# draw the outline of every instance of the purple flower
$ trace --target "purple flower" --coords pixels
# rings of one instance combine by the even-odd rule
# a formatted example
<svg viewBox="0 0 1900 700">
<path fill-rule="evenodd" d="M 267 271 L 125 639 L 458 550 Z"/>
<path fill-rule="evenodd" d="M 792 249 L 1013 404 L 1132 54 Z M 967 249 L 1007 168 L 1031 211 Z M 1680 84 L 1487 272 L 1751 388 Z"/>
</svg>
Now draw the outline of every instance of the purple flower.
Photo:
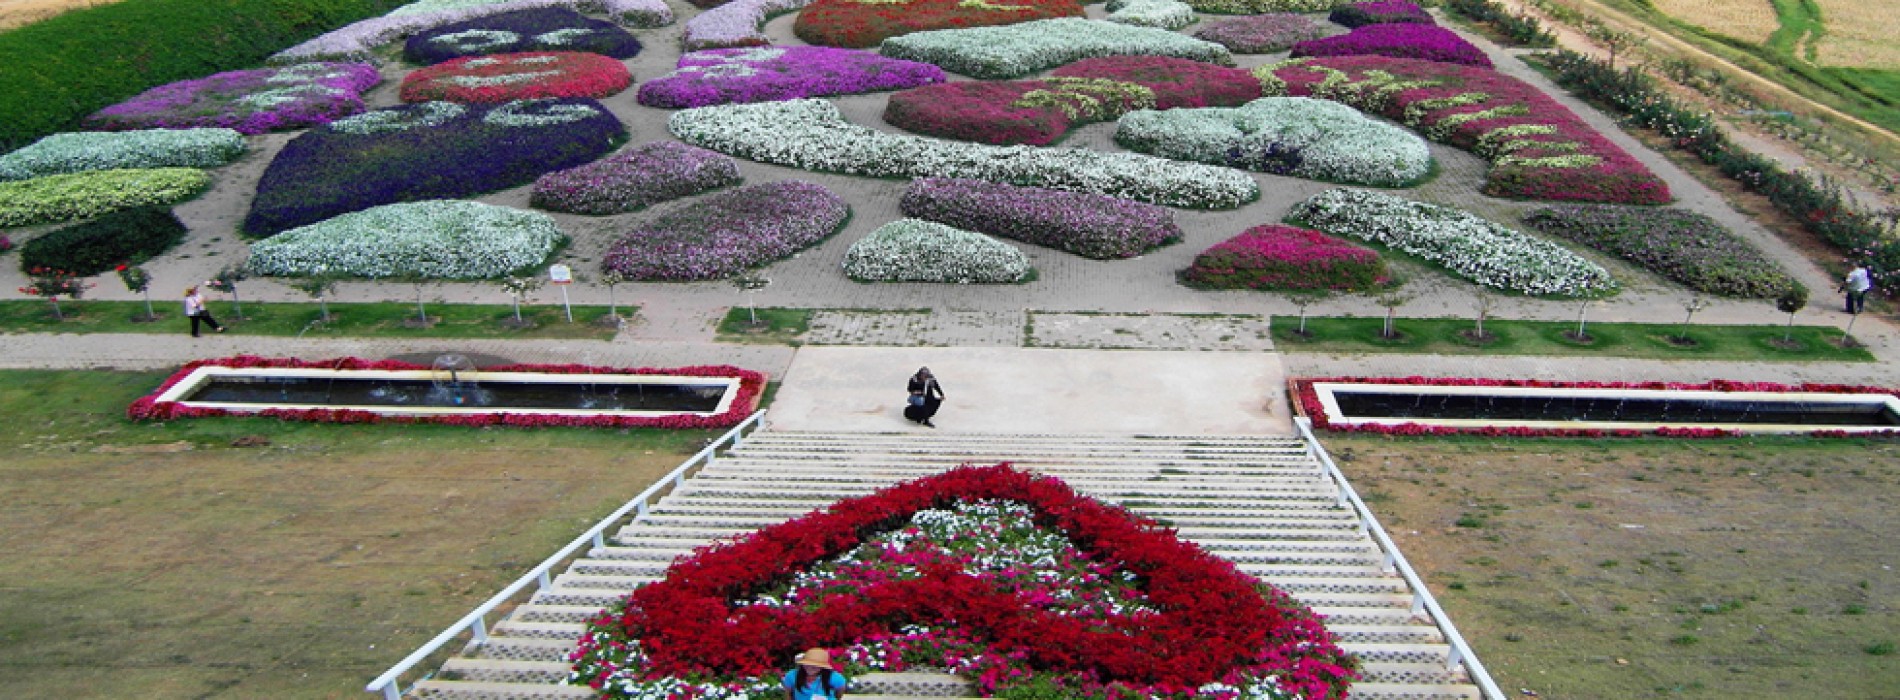
<svg viewBox="0 0 1900 700">
<path fill-rule="evenodd" d="M 1451 31 L 1435 25 L 1415 24 L 1371 24 L 1356 28 L 1348 34 L 1301 42 L 1293 46 L 1292 57 L 1370 55 L 1427 60 L 1489 68 L 1494 65 L 1483 52 Z"/>
<path fill-rule="evenodd" d="M 1234 52 L 1251 54 L 1272 53 L 1288 49 L 1296 43 L 1319 38 L 1325 35 L 1325 30 L 1310 18 L 1297 14 L 1281 13 L 1229 18 L 1205 23 L 1193 33 L 1196 38 L 1220 44 Z"/>
<path fill-rule="evenodd" d="M 812 0 L 734 0 L 704 11 L 686 22 L 682 36 L 682 47 L 690 52 L 704 49 L 768 45 L 770 41 L 762 32 L 761 27 L 768 18 L 805 7 Z"/>
<path fill-rule="evenodd" d="M 851 208 L 837 195 L 821 186 L 796 180 L 750 186 L 683 204 L 633 229 L 611 248 L 603 258 L 602 267 L 634 280 L 677 281 L 717 279 L 784 258 L 829 236 L 845 225 Z"/>
<path fill-rule="evenodd" d="M 431 65 L 462 57 L 494 54 L 551 51 L 596 53 L 617 59 L 633 58 L 643 47 L 631 34 L 609 22 L 587 18 L 572 10 L 558 7 L 528 9 L 448 24 L 410 37 L 404 46 L 404 58 L 413 63 Z"/>
<path fill-rule="evenodd" d="M 531 195 L 531 206 L 549 210 L 580 214 L 603 215 L 636 211 L 657 203 L 694 195 L 741 182 L 735 160 L 718 153 L 671 141 L 659 141 L 633 148 L 611 157 L 572 169 L 549 173 L 536 180 Z"/>
<path fill-rule="evenodd" d="M 279 68 L 223 72 L 204 78 L 162 85 L 88 116 L 82 125 L 91 130 L 118 131 L 142 129 L 229 128 L 248 135 L 318 125 L 361 112 L 365 108 L 360 94 L 382 80 L 374 66 L 361 63 L 307 63 Z"/>
<path fill-rule="evenodd" d="M 765 47 L 715 49 L 688 53 L 680 58 L 676 72 L 641 85 L 637 99 L 643 105 L 674 109 L 733 103 L 751 103 L 900 89 L 942 82 L 946 79 L 942 69 L 929 64 L 887 58 L 865 51 L 824 47 Z"/>
<path fill-rule="evenodd" d="M 1401 0 L 1380 0 L 1372 2 L 1351 3 L 1334 8 L 1328 17 L 1329 21 L 1348 27 L 1354 28 L 1374 24 L 1414 23 L 1419 24 L 1436 24 L 1431 16 L 1422 8 L 1415 4 Z"/>
<path fill-rule="evenodd" d="M 1023 241 L 1097 259 L 1129 258 L 1183 237 L 1168 208 L 1105 196 L 1001 184 L 976 180 L 927 178 L 914 181 L 907 189 L 901 201 L 901 212 L 906 216 L 940 223 L 956 228 Z"/>
</svg>

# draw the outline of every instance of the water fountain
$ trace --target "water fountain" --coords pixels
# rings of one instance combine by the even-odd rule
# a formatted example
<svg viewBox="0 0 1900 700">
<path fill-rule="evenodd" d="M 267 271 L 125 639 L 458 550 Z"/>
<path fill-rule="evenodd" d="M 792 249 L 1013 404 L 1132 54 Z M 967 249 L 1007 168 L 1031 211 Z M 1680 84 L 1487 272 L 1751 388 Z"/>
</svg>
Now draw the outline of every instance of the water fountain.
<svg viewBox="0 0 1900 700">
<path fill-rule="evenodd" d="M 1640 430 L 1710 428 L 1741 432 L 1800 433 L 1822 430 L 1864 432 L 1900 430 L 1900 397 L 1870 389 L 1863 393 L 1783 391 L 1754 391 L 1542 386 L 1471 386 L 1382 383 L 1375 380 L 1307 381 L 1329 424 L 1340 426 L 1409 424 L 1453 428 L 1498 428 Z"/>
</svg>

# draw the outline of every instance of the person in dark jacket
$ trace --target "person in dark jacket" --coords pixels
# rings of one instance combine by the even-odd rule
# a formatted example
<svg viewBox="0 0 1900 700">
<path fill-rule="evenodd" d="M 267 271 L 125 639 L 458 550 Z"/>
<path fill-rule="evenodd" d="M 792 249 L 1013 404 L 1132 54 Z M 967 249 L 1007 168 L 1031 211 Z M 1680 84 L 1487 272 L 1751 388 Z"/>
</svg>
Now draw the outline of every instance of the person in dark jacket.
<svg viewBox="0 0 1900 700">
<path fill-rule="evenodd" d="M 931 419 L 938 411 L 944 399 L 944 394 L 940 386 L 928 368 L 921 368 L 909 379 L 907 387 L 909 395 L 908 402 L 903 415 L 910 420 L 928 427 L 936 427 Z"/>
</svg>

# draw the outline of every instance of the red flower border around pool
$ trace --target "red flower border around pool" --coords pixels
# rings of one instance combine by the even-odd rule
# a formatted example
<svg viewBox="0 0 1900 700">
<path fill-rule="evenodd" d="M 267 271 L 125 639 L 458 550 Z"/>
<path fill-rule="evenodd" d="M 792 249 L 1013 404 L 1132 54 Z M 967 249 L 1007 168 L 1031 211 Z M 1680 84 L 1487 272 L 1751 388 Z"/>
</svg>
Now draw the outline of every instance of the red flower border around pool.
<svg viewBox="0 0 1900 700">
<path fill-rule="evenodd" d="M 1900 396 L 1900 389 L 1861 385 L 1806 383 L 1793 385 L 1767 382 L 1716 380 L 1704 383 L 1662 382 L 1564 381 L 1521 379 L 1411 377 L 1313 377 L 1288 379 L 1298 413 L 1311 418 L 1315 428 L 1339 432 L 1354 432 L 1409 436 L 1453 434 L 1507 437 L 1636 437 L 1648 435 L 1695 438 L 1734 437 L 1745 435 L 1736 431 L 1706 428 L 1661 428 L 1651 431 L 1631 429 L 1567 429 L 1563 428 L 1495 427 L 1466 428 L 1415 424 L 1333 426 L 1314 388 L 1315 383 L 1349 383 L 1386 385 L 1660 390 L 1695 391 L 1856 394 L 1884 394 Z M 1822 429 L 1808 432 L 1811 437 L 1900 437 L 1900 430 L 1861 432 Z"/>
<path fill-rule="evenodd" d="M 673 368 L 626 368 L 579 365 L 512 364 L 481 367 L 484 372 L 534 372 L 550 374 L 670 375 L 700 377 L 729 377 L 741 380 L 738 392 L 727 411 L 709 416 L 685 415 L 654 417 L 614 416 L 577 416 L 523 413 L 497 413 L 430 416 L 391 416 L 350 409 L 265 409 L 253 413 L 187 406 L 178 402 L 158 401 L 158 397 L 199 367 L 210 366 L 237 368 L 314 368 L 368 370 L 429 370 L 428 366 L 393 360 L 368 360 L 354 357 L 312 361 L 292 358 L 268 358 L 248 355 L 192 361 L 173 374 L 150 394 L 131 403 L 126 413 L 134 421 L 238 415 L 271 417 L 287 421 L 330 423 L 427 423 L 470 426 L 702 429 L 730 427 L 745 419 L 753 411 L 766 385 L 766 374 L 722 364 Z"/>
</svg>

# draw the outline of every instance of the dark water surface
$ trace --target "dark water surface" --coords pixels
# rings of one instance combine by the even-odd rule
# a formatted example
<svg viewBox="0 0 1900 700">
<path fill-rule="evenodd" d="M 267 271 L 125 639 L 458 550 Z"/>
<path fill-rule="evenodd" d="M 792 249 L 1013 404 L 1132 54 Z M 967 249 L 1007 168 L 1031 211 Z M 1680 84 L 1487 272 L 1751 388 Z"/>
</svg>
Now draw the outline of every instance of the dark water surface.
<svg viewBox="0 0 1900 700">
<path fill-rule="evenodd" d="M 1485 419 L 1519 421 L 1569 421 L 1673 423 L 1790 424 L 1823 426 L 1900 426 L 1900 417 L 1883 405 L 1764 400 L 1527 396 L 1455 395 L 1337 391 L 1333 394 L 1344 414 L 1357 418 Z"/>
<path fill-rule="evenodd" d="M 332 406 L 462 406 L 519 409 L 574 409 L 715 412 L 726 386 L 697 384 L 662 384 L 491 382 L 442 382 L 352 377 L 272 377 L 215 377 L 183 400 L 203 402 Z"/>
</svg>

